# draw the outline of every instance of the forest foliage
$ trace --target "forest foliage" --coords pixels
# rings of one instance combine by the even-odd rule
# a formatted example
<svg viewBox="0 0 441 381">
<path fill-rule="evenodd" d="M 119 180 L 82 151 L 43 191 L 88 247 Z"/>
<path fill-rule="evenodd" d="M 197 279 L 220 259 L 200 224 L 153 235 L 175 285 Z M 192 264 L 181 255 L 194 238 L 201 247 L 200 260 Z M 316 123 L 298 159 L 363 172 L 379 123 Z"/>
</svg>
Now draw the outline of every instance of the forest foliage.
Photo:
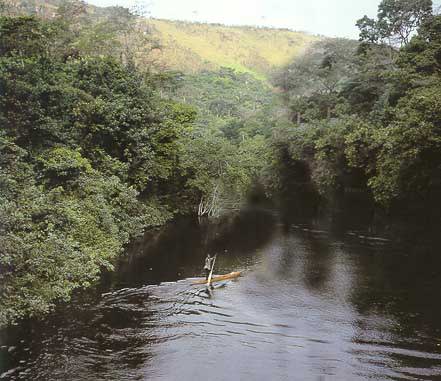
<svg viewBox="0 0 441 381">
<path fill-rule="evenodd" d="M 259 127 L 246 127 L 240 139 L 228 130 L 227 124 L 251 118 L 251 109 L 260 107 L 261 98 L 270 97 L 270 92 L 250 76 L 242 77 L 233 71 L 210 73 L 198 83 L 207 89 L 213 81 L 228 81 L 227 89 L 221 85 L 213 90 L 208 102 L 201 101 L 206 96 L 190 86 L 192 79 L 176 73 L 153 72 L 139 57 L 147 57 L 145 50 L 154 46 L 156 40 L 149 34 L 139 30 L 140 40 L 126 39 L 139 26 L 131 12 L 116 7 L 110 15 L 111 22 L 88 12 L 81 2 L 60 2 L 53 17 L 43 18 L 10 13 L 10 7 L 0 19 L 0 319 L 0 325 L 15 322 L 22 317 L 39 316 L 49 311 L 57 302 L 69 300 L 74 290 L 91 285 L 98 277 L 103 268 L 112 269 L 115 258 L 124 250 L 125 244 L 148 228 L 159 226 L 179 212 L 215 216 L 225 211 L 239 208 L 246 199 L 247 192 L 263 167 L 269 132 Z M 250 88 L 240 95 L 245 100 L 248 92 L 259 99 L 250 99 L 232 115 L 226 115 L 221 100 L 229 99 L 228 90 L 240 93 L 242 84 L 248 81 Z M 181 94 L 186 91 L 191 95 L 185 99 Z M 237 75 L 241 83 L 234 83 Z"/>
<path fill-rule="evenodd" d="M 170 180 L 176 161 L 177 138 L 192 120 L 194 112 L 186 107 L 160 100 L 142 74 L 108 57 L 79 56 L 73 59 L 69 54 L 65 24 L 57 21 L 47 22 L 30 17 L 2 17 L 0 21 L 0 164 L 0 206 L 1 322 L 12 321 L 19 317 L 47 311 L 55 300 L 66 300 L 74 288 L 86 286 L 95 280 L 102 267 L 112 268 L 111 261 L 121 250 L 130 237 L 137 235 L 146 227 L 159 225 L 169 218 L 171 211 L 159 201 L 164 182 Z M 143 202 L 138 201 L 140 193 L 144 195 Z"/>
<path fill-rule="evenodd" d="M 370 193 L 376 202 L 384 207 L 400 207 L 436 201 L 439 197 L 441 189 L 441 117 L 439 101 L 441 97 L 440 77 L 441 61 L 441 17 L 432 13 L 432 2 L 428 0 L 415 1 L 393 0 L 384 0 L 379 4 L 378 19 L 361 18 L 357 23 L 360 29 L 360 40 L 357 44 L 352 41 L 338 39 L 321 41 L 309 49 L 305 56 L 289 65 L 274 79 L 276 84 L 283 88 L 285 101 L 291 112 L 291 119 L 297 126 L 279 132 L 273 143 L 279 156 L 301 164 L 308 169 L 307 181 L 311 182 L 319 193 L 331 199 L 335 194 L 356 190 Z M 305 181 L 304 171 L 299 171 L 298 176 L 300 181 Z"/>
<path fill-rule="evenodd" d="M 441 16 L 433 14 L 431 0 L 382 0 L 376 20 L 365 17 L 359 20 L 360 40 L 295 38 L 290 31 L 278 41 L 281 31 L 253 28 L 231 28 L 155 21 L 153 27 L 122 7 L 99 8 L 87 6 L 83 1 L 27 1 L 0 0 L 0 142 L 0 326 L 50 311 L 57 302 L 69 300 L 74 290 L 88 286 L 97 280 L 103 268 L 112 269 L 115 258 L 124 251 L 125 244 L 148 228 L 157 227 L 179 213 L 215 217 L 242 207 L 255 186 L 274 196 L 282 190 L 292 192 L 297 183 L 326 197 L 355 190 L 370 193 L 377 204 L 387 208 L 439 199 L 441 188 L 441 85 Z M 205 53 L 185 48 L 190 43 L 204 50 L 207 34 L 226 37 L 228 54 L 214 45 Z M 167 54 L 157 57 L 163 41 L 178 43 L 185 47 L 161 51 L 177 53 L 167 61 Z M 274 74 L 272 87 L 264 78 L 278 65 L 295 56 L 295 60 Z M 288 44 L 285 51 L 270 55 L 267 45 Z M 252 57 L 233 47 L 242 37 Z M 160 23 L 168 37 L 157 38 Z M 193 69 L 176 65 L 185 58 Z"/>
</svg>

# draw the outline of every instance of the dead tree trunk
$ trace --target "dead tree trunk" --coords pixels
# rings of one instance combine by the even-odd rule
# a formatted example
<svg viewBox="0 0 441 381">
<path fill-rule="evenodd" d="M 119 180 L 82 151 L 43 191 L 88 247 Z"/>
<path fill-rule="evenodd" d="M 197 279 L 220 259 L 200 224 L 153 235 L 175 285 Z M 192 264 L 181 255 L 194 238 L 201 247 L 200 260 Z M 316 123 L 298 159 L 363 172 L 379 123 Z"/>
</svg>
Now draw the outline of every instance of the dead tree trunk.
<svg viewBox="0 0 441 381">
<path fill-rule="evenodd" d="M 220 207 L 220 201 L 218 189 L 219 187 L 220 186 L 216 185 L 211 196 L 212 197 L 207 198 L 201 197 L 198 207 L 198 216 L 200 217 L 204 216 L 211 217 L 216 217 L 219 215 Z"/>
</svg>

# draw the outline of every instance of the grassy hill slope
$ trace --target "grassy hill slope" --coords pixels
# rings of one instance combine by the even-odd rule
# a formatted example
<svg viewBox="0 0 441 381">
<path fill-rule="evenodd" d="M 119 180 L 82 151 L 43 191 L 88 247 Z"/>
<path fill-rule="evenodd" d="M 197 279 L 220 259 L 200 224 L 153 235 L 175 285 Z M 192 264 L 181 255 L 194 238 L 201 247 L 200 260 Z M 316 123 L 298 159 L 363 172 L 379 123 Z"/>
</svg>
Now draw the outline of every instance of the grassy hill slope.
<svg viewBox="0 0 441 381">
<path fill-rule="evenodd" d="M 176 70 L 191 74 L 206 70 L 215 71 L 223 67 L 231 68 L 239 72 L 252 74 L 255 78 L 266 79 L 273 70 L 281 67 L 291 62 L 307 48 L 313 42 L 320 38 L 303 32 L 296 32 L 286 29 L 280 29 L 246 26 L 228 26 L 216 24 L 197 23 L 138 17 L 139 28 L 135 28 L 131 33 L 139 33 L 143 35 L 148 31 L 161 48 L 152 50 L 148 49 L 138 57 L 141 61 L 154 62 L 161 68 L 167 70 Z M 51 18 L 56 17 L 58 7 L 67 5 L 64 0 L 4 0 L 16 14 L 35 14 L 44 18 Z M 98 7 L 78 1 L 73 3 L 86 14 L 84 19 L 93 24 L 99 24 L 107 21 L 110 25 L 121 22 L 121 7 Z M 139 36 L 132 36 L 127 40 L 132 41 L 137 40 Z M 145 54 L 150 55 L 146 60 Z"/>
<path fill-rule="evenodd" d="M 248 72 L 258 78 L 264 78 L 273 70 L 290 62 L 307 48 L 317 37 L 305 33 L 292 31 L 285 29 L 277 29 L 240 26 L 229 26 L 154 19 L 148 19 L 148 23 L 154 36 L 159 40 L 162 47 L 153 53 L 158 61 L 164 68 L 182 70 L 191 74 L 204 69 L 215 70 L 225 66 L 241 72 Z"/>
</svg>

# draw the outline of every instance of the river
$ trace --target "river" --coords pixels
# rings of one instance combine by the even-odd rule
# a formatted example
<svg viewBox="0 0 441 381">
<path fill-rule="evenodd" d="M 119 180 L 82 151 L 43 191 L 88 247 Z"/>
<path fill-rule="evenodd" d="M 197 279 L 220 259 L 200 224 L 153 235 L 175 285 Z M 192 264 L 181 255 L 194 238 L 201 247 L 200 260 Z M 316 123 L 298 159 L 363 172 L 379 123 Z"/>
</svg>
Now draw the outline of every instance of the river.
<svg viewBox="0 0 441 381">
<path fill-rule="evenodd" d="M 324 214 L 319 217 L 282 213 L 269 209 L 253 209 L 217 222 L 181 219 L 133 244 L 112 273 L 105 274 L 99 285 L 76 295 L 71 303 L 61 306 L 46 319 L 1 332 L 0 373 L 5 380 L 337 380 L 441 380 L 441 266 L 440 238 L 417 225 L 409 229 L 397 229 L 387 224 L 379 224 L 351 209 L 342 214 Z M 221 274 L 242 269 L 243 276 L 213 290 L 210 298 L 201 287 L 193 285 L 194 278 L 199 276 L 206 252 L 218 253 L 215 272 Z"/>
</svg>

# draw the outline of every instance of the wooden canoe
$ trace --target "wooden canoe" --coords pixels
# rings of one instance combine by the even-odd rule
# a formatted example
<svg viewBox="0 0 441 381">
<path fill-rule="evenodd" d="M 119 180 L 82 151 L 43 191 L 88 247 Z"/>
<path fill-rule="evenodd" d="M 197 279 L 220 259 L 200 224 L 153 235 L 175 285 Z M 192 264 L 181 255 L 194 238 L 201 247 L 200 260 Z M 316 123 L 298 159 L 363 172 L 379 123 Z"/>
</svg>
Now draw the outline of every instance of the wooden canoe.
<svg viewBox="0 0 441 381">
<path fill-rule="evenodd" d="M 238 277 L 242 274 L 241 273 L 240 271 L 236 272 L 232 272 L 228 274 L 223 275 L 213 276 L 211 279 L 211 283 L 217 282 L 225 280 L 233 279 Z M 194 281 L 193 284 L 206 284 L 208 280 L 202 279 L 201 280 Z"/>
</svg>

